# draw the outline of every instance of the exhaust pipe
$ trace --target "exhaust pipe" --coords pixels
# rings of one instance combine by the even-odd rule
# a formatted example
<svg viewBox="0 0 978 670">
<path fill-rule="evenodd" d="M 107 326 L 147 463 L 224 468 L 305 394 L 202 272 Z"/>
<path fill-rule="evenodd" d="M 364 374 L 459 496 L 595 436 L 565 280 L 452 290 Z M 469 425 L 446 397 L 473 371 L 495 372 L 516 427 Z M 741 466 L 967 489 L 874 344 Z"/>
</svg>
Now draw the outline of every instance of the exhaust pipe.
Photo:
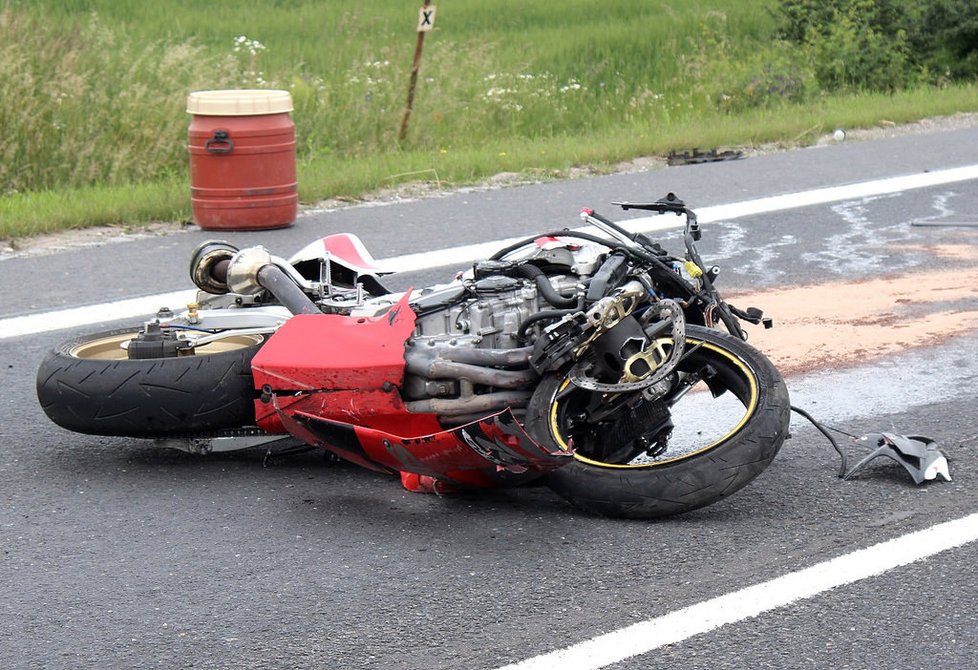
<svg viewBox="0 0 978 670">
<path fill-rule="evenodd" d="M 239 250 L 225 242 L 206 242 L 194 252 L 191 261 L 191 276 L 197 286 L 203 291 L 215 294 L 233 293 L 244 295 L 253 295 L 264 289 L 268 291 L 293 314 L 318 314 L 323 313 L 288 273 L 278 265 L 277 260 L 265 248 L 258 246 Z"/>
<path fill-rule="evenodd" d="M 295 283 L 284 271 L 274 264 L 268 264 L 261 267 L 258 271 L 256 277 L 258 284 L 270 292 L 294 315 L 303 314 L 323 314 L 320 309 Z"/>
</svg>

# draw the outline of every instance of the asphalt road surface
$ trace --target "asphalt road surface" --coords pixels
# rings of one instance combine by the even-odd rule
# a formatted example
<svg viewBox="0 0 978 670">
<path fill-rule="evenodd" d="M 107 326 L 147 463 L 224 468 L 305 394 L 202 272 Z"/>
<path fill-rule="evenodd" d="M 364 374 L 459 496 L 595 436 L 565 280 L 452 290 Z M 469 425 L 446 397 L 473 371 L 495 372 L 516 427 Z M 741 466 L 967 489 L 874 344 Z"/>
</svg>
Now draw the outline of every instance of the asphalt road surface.
<svg viewBox="0 0 978 670">
<path fill-rule="evenodd" d="M 47 348 L 72 336 L 122 325 L 104 303 L 187 288 L 186 262 L 193 247 L 216 234 L 198 230 L 0 260 L 3 410 L 0 427 L 0 668 L 498 668 L 503 666 L 581 668 L 974 668 L 978 633 L 978 544 L 972 541 L 978 504 L 978 333 L 978 177 L 960 176 L 933 184 L 878 181 L 937 174 L 978 164 L 978 129 L 792 151 L 736 161 L 502 189 L 474 189 L 422 200 L 307 214 L 288 230 L 224 235 L 236 244 L 263 244 L 283 256 L 322 234 L 356 231 L 378 258 L 391 258 L 573 226 L 581 205 L 613 215 L 612 200 L 656 198 L 671 190 L 712 217 L 704 226 L 703 257 L 722 266 L 720 289 L 756 300 L 778 324 L 754 339 L 785 371 L 793 403 L 852 435 L 883 431 L 934 437 L 948 457 L 952 479 L 916 486 L 898 465 L 880 458 L 848 482 L 837 478 L 838 456 L 807 422 L 793 417 L 791 438 L 768 471 L 735 496 L 693 513 L 657 522 L 612 521 L 580 514 L 544 487 L 444 497 L 408 493 L 394 480 L 312 454 L 265 460 L 260 452 L 197 457 L 136 440 L 73 435 L 49 423 L 34 398 L 34 371 Z M 891 545 L 850 562 L 880 568 L 799 597 L 785 585 L 795 571 L 844 574 L 837 561 L 890 540 L 924 553 L 917 559 L 886 565 Z M 86 325 L 4 332 L 16 319 L 86 305 Z M 431 267 L 396 277 L 399 287 L 443 281 L 457 268 Z M 768 607 L 737 609 L 724 603 L 759 600 L 747 587 L 788 594 Z M 585 645 L 602 642 L 625 653 L 604 662 Z M 705 612 L 734 612 L 717 626 L 696 627 Z M 844 186 L 813 204 L 797 194 Z M 677 630 L 671 641 L 654 642 L 649 627 Z M 666 247 L 678 244 L 676 229 L 661 232 Z M 795 193 L 764 210 L 760 199 Z M 566 647 L 578 656 L 537 658 Z M 867 452 L 859 445 L 842 442 L 853 458 Z"/>
</svg>

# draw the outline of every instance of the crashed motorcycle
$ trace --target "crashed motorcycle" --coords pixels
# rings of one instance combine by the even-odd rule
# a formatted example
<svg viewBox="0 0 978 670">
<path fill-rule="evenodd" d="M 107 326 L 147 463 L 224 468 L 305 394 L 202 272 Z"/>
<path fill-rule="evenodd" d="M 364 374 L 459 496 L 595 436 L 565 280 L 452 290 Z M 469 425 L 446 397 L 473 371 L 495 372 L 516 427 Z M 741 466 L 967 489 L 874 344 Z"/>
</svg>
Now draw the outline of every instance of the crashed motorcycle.
<svg viewBox="0 0 978 670">
<path fill-rule="evenodd" d="M 723 300 L 714 285 L 719 269 L 704 263 L 695 247 L 702 234 L 694 212 L 672 193 L 657 201 L 613 203 L 624 208 L 684 217 L 684 253 L 676 257 L 647 237 L 588 209 L 581 212 L 585 227 L 546 232 L 512 243 L 440 285 L 392 294 L 383 284 L 384 271 L 354 234 L 328 235 L 285 260 L 258 246 L 239 249 L 224 242 L 205 242 L 193 253 L 189 272 L 198 290 L 197 301 L 178 313 L 164 308 L 141 326 L 65 341 L 46 356 L 37 374 L 37 394 L 44 411 L 57 425 L 81 433 L 155 439 L 160 444 L 199 453 L 286 444 L 313 445 L 366 468 L 394 475 L 410 490 L 441 493 L 542 482 L 584 511 L 615 517 L 655 518 L 703 507 L 734 493 L 755 478 L 774 459 L 788 432 L 790 404 L 785 384 L 772 362 L 746 342 L 742 321 L 770 324 L 758 309 L 739 310 Z"/>
</svg>

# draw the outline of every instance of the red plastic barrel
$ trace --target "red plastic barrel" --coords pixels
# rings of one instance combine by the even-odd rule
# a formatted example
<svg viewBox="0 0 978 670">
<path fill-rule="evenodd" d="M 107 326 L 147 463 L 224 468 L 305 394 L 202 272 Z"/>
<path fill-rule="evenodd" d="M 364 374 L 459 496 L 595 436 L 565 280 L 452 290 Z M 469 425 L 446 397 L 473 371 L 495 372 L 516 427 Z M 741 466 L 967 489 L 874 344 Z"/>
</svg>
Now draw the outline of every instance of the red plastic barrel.
<svg viewBox="0 0 978 670">
<path fill-rule="evenodd" d="M 270 90 L 218 90 L 194 92 L 188 96 L 187 111 L 193 115 L 189 130 L 189 143 L 192 211 L 195 222 L 203 229 L 242 230 L 258 230 L 285 227 L 295 221 L 298 205 L 295 152 L 295 129 L 290 114 L 293 108 L 290 94 L 286 91 Z"/>
</svg>

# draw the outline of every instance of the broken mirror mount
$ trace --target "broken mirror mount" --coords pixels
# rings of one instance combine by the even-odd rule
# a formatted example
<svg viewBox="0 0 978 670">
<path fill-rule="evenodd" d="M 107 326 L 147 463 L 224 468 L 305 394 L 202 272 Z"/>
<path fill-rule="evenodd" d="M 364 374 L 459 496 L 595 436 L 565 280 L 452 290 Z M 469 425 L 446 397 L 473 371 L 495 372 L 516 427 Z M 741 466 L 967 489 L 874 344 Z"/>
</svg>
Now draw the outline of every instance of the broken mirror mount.
<svg viewBox="0 0 978 670">
<path fill-rule="evenodd" d="M 939 476 L 947 481 L 951 481 L 947 460 L 944 454 L 938 449 L 934 440 L 921 436 L 907 436 L 890 433 L 870 433 L 859 438 L 859 442 L 864 442 L 875 446 L 874 450 L 858 462 L 844 475 L 843 479 L 849 479 L 859 469 L 877 457 L 887 457 L 903 466 L 918 485 L 925 481 L 935 479 Z"/>
<path fill-rule="evenodd" d="M 869 444 L 874 450 L 849 469 L 847 456 L 827 427 L 820 423 L 805 410 L 792 405 L 791 410 L 805 418 L 828 439 L 841 458 L 839 477 L 847 481 L 860 469 L 873 460 L 881 456 L 889 458 L 904 467 L 917 485 L 940 477 L 947 481 L 951 481 L 947 459 L 943 452 L 936 446 L 936 441 L 927 437 L 914 435 L 908 436 L 891 433 L 871 433 L 857 437 L 834 428 L 830 429 L 845 434 L 857 442 Z"/>
</svg>

